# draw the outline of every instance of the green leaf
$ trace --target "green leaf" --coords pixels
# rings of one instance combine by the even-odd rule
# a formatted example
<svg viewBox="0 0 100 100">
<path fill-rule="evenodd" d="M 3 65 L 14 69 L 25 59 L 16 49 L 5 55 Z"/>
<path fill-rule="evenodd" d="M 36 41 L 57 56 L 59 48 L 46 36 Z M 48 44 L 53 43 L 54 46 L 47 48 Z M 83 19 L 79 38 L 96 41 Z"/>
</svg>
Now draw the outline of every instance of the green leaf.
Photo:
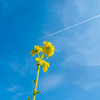
<svg viewBox="0 0 100 100">
<path fill-rule="evenodd" d="M 36 80 L 32 80 L 32 82 L 36 83 Z"/>
<path fill-rule="evenodd" d="M 37 91 L 33 94 L 36 95 L 41 92 L 39 91 Z"/>
<path fill-rule="evenodd" d="M 27 95 L 27 100 L 31 100 L 30 99 Z"/>
<path fill-rule="evenodd" d="M 40 91 L 36 91 L 35 94 L 38 95 L 36 94 L 40 93 Z"/>
</svg>

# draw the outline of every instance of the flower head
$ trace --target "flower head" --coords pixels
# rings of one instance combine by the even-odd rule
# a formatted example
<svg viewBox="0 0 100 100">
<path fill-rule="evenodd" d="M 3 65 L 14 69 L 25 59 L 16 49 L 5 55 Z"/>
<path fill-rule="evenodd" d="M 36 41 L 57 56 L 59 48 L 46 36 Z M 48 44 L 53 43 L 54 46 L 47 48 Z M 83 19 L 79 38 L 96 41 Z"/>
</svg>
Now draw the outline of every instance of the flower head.
<svg viewBox="0 0 100 100">
<path fill-rule="evenodd" d="M 43 51 L 41 50 L 43 49 L 38 46 L 35 46 L 34 49 L 35 49 L 35 53 L 38 54 L 39 54 L 39 52 Z"/>
<path fill-rule="evenodd" d="M 44 41 L 44 46 L 39 47 L 42 48 L 42 52 L 46 55 L 48 56 L 46 57 L 49 57 L 53 55 L 54 53 L 55 48 L 54 47 L 51 43 L 51 42 Z"/>
<path fill-rule="evenodd" d="M 49 63 L 44 60 L 41 61 L 41 62 L 43 69 L 44 72 L 46 72 L 49 66 Z"/>
<path fill-rule="evenodd" d="M 48 69 L 46 66 L 43 66 L 43 70 L 45 73 Z"/>
<path fill-rule="evenodd" d="M 33 48 L 32 51 L 30 53 L 33 57 L 35 53 L 35 50 Z"/>
<path fill-rule="evenodd" d="M 44 45 L 40 47 L 36 45 L 35 45 L 34 49 L 31 49 L 33 50 L 29 53 L 33 56 L 36 54 L 38 54 L 38 57 L 35 58 L 37 65 L 38 67 L 38 65 L 41 66 L 42 66 L 44 72 L 46 72 L 48 70 L 49 64 L 49 63 L 44 60 L 41 60 L 46 57 L 48 60 L 48 57 L 51 57 L 54 53 L 55 48 L 54 47 L 51 43 L 51 42 L 44 41 L 43 43 Z M 39 53 L 42 52 L 42 53 L 40 56 Z"/>
<path fill-rule="evenodd" d="M 42 59 L 37 57 L 35 58 L 36 62 L 40 62 L 41 60 Z"/>
<path fill-rule="evenodd" d="M 40 46 L 35 46 L 33 50 L 32 48 L 32 51 L 30 53 L 33 57 L 34 55 L 35 54 L 40 54 L 38 53 L 42 51 L 42 48 L 38 47 Z"/>
</svg>

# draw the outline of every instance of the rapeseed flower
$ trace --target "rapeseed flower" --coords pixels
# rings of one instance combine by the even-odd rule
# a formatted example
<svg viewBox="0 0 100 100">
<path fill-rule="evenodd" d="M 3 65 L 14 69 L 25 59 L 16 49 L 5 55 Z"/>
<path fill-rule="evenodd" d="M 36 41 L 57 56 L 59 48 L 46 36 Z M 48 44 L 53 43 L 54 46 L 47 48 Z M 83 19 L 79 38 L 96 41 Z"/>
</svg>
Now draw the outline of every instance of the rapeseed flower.
<svg viewBox="0 0 100 100">
<path fill-rule="evenodd" d="M 35 50 L 33 48 L 32 51 L 30 53 L 33 57 L 35 53 Z"/>
<path fill-rule="evenodd" d="M 35 83 L 34 91 L 33 95 L 33 99 L 31 100 L 35 100 L 36 95 L 41 91 L 37 91 L 38 79 L 39 75 L 40 67 L 42 67 L 44 73 L 45 72 L 48 70 L 49 64 L 49 63 L 44 60 L 41 59 L 46 58 L 48 59 L 48 57 L 51 57 L 54 53 L 55 48 L 54 47 L 51 43 L 51 42 L 44 41 L 43 44 L 45 45 L 40 47 L 36 45 L 34 48 L 35 49 L 31 49 L 33 50 L 29 53 L 33 56 L 36 54 L 39 56 L 35 58 L 37 65 L 37 74 L 36 79 L 37 80 L 31 81 Z M 28 99 L 29 100 L 30 100 L 29 96 Z"/>
<path fill-rule="evenodd" d="M 42 68 L 44 72 L 45 72 L 49 69 L 45 66 L 42 67 L 44 68 Z"/>
<path fill-rule="evenodd" d="M 42 60 L 41 63 L 42 65 L 41 66 L 43 67 L 43 71 L 46 72 L 49 66 L 49 63 L 44 60 Z"/>
<path fill-rule="evenodd" d="M 51 43 L 51 42 L 44 41 L 43 44 L 45 45 L 40 47 L 36 45 L 35 45 L 34 49 L 29 53 L 33 56 L 35 55 L 33 54 L 38 54 L 38 58 L 37 56 L 35 59 L 38 64 L 40 64 L 40 66 L 42 66 L 44 72 L 46 72 L 48 70 L 49 64 L 49 63 L 44 60 L 41 60 L 46 57 L 48 60 L 48 57 L 51 57 L 54 53 L 55 48 L 54 47 Z M 42 53 L 40 56 L 39 53 L 42 52 Z"/>
<path fill-rule="evenodd" d="M 44 46 L 39 47 L 43 49 L 42 50 L 43 54 L 47 55 L 47 57 L 49 57 L 53 55 L 54 53 L 55 48 L 54 47 L 51 43 L 51 42 L 44 41 Z"/>
<path fill-rule="evenodd" d="M 41 60 L 42 59 L 37 57 L 35 58 L 36 62 L 40 62 Z"/>
<path fill-rule="evenodd" d="M 35 53 L 38 54 L 39 54 L 39 52 L 43 51 L 41 50 L 43 49 L 38 46 L 33 47 L 35 48 Z"/>
<path fill-rule="evenodd" d="M 39 52 L 42 52 L 42 48 L 38 47 L 40 46 L 35 46 L 33 50 L 32 48 L 32 51 L 30 53 L 33 57 L 34 55 L 35 54 L 39 54 Z"/>
</svg>

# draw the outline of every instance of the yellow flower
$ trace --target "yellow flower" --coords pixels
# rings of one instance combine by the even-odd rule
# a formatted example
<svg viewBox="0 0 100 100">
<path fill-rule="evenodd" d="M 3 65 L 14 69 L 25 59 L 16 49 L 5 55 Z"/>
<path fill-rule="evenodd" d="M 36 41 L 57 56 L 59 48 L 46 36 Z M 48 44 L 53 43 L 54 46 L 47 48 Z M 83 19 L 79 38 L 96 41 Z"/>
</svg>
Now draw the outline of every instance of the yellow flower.
<svg viewBox="0 0 100 100">
<path fill-rule="evenodd" d="M 38 54 L 39 54 L 39 52 L 43 51 L 41 50 L 43 49 L 38 46 L 33 47 L 35 48 L 35 53 Z"/>
<path fill-rule="evenodd" d="M 44 41 L 44 46 L 39 47 L 42 48 L 42 52 L 46 55 L 47 53 L 47 57 L 49 57 L 53 55 L 54 53 L 55 48 L 54 47 L 51 43 L 51 42 Z"/>
<path fill-rule="evenodd" d="M 34 56 L 35 52 L 34 48 L 30 53 L 33 57 Z"/>
<path fill-rule="evenodd" d="M 48 45 L 48 42 L 46 41 L 44 41 L 43 44 Z"/>
<path fill-rule="evenodd" d="M 44 72 L 45 72 L 49 69 L 45 66 L 42 67 L 44 68 L 42 68 Z"/>
<path fill-rule="evenodd" d="M 45 66 L 49 67 L 49 63 L 44 60 L 42 60 L 41 63 L 44 67 Z"/>
<path fill-rule="evenodd" d="M 42 60 L 41 63 L 43 67 L 43 71 L 46 72 L 48 70 L 49 64 L 49 63 L 44 60 Z"/>
<path fill-rule="evenodd" d="M 40 46 L 35 46 L 33 50 L 32 48 L 32 51 L 30 53 L 33 57 L 34 55 L 35 54 L 40 54 L 38 53 L 42 51 L 42 48 L 38 47 Z"/>
<path fill-rule="evenodd" d="M 34 59 L 38 62 L 42 61 L 41 60 L 41 59 L 37 57 Z"/>
</svg>

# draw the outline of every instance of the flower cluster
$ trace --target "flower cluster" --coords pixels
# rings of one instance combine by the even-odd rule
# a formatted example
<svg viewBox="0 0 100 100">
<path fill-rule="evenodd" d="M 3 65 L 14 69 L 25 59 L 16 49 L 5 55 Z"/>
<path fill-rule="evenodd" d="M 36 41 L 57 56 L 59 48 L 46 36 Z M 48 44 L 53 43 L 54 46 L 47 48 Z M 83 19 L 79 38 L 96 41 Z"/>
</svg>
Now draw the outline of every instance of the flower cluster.
<svg viewBox="0 0 100 100">
<path fill-rule="evenodd" d="M 48 70 L 49 64 L 49 63 L 44 60 L 41 59 L 46 58 L 48 59 L 48 57 L 51 57 L 54 53 L 55 48 L 54 47 L 51 43 L 51 42 L 44 41 L 44 46 L 38 47 L 40 46 L 35 46 L 34 49 L 29 53 L 33 56 L 35 55 L 33 54 L 38 54 L 38 57 L 35 58 L 36 62 L 41 66 L 42 66 L 43 71 L 46 72 Z M 39 57 L 39 53 L 42 52 L 42 53 Z"/>
<path fill-rule="evenodd" d="M 41 60 L 41 58 L 36 57 L 35 60 L 36 58 L 36 62 L 40 64 L 40 66 L 44 67 L 43 68 L 43 70 L 45 73 L 48 69 L 49 65 L 49 63 L 44 60 Z"/>
<path fill-rule="evenodd" d="M 32 48 L 32 51 L 30 53 L 33 57 L 34 55 L 35 54 L 40 54 L 38 53 L 42 51 L 42 48 L 38 47 L 40 46 L 35 46 L 33 50 Z"/>
<path fill-rule="evenodd" d="M 51 42 L 44 41 L 44 46 L 41 46 L 42 50 L 43 50 L 43 54 L 47 55 L 47 57 L 49 57 L 53 55 L 54 54 L 54 50 L 55 50 L 54 46 L 52 46 Z"/>
</svg>

